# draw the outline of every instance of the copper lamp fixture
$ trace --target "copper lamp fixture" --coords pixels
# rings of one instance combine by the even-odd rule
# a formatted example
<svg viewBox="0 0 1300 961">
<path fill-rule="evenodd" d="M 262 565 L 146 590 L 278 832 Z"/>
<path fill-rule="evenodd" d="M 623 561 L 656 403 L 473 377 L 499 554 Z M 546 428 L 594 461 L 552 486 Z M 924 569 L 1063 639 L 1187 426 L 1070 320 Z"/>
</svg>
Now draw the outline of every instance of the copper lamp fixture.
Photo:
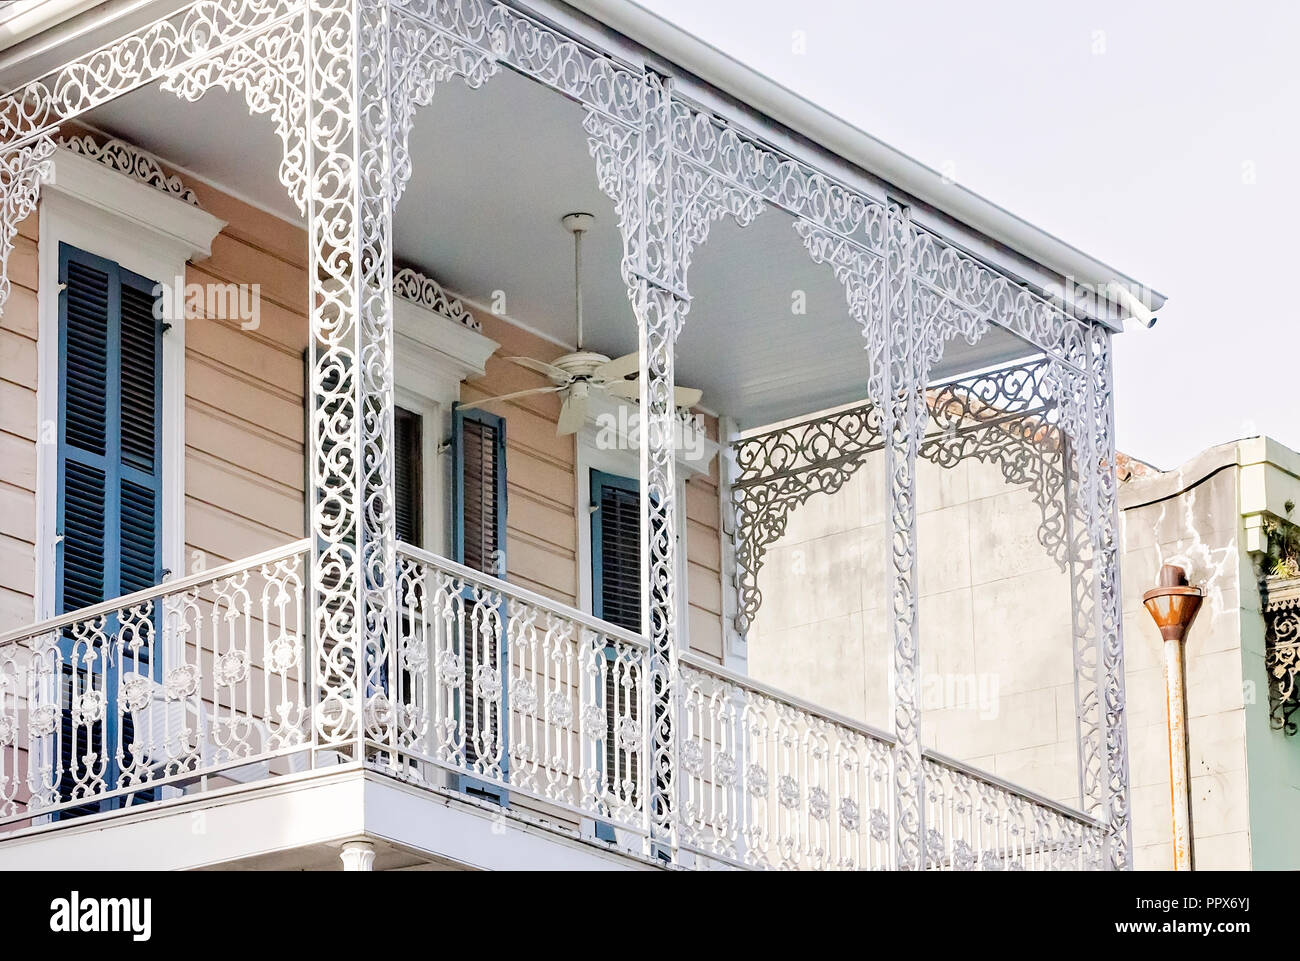
<svg viewBox="0 0 1300 961">
<path fill-rule="evenodd" d="M 1145 593 L 1142 601 L 1159 629 L 1163 640 L 1167 700 L 1174 863 L 1174 870 L 1191 870 L 1194 866 L 1192 848 L 1184 674 L 1183 641 L 1203 602 L 1202 588 L 1189 586 L 1184 568 L 1164 564 L 1159 573 L 1156 588 Z"/>
</svg>

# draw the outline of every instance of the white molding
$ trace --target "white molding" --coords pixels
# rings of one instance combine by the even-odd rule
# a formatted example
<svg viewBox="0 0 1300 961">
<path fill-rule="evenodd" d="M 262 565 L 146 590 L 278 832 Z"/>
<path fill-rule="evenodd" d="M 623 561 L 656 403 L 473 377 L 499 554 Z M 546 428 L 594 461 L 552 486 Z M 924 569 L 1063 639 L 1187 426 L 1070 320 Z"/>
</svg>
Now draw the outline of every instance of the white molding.
<svg viewBox="0 0 1300 961">
<path fill-rule="evenodd" d="M 446 438 L 450 438 L 452 406 L 459 400 L 462 381 L 483 376 L 487 360 L 500 345 L 460 321 L 400 295 L 394 297 L 394 331 L 395 403 L 422 417 L 422 531 L 425 549 L 446 555 L 450 550 L 450 458 L 443 456 Z"/>
<path fill-rule="evenodd" d="M 452 319 L 406 299 L 394 296 L 394 352 L 397 382 L 439 403 L 449 406 L 459 398 L 459 383 L 464 380 L 483 376 L 487 359 L 500 347 L 496 342 Z"/>
<path fill-rule="evenodd" d="M 43 186 L 43 197 L 53 193 L 61 194 L 108 213 L 150 234 L 151 245 L 163 249 L 172 248 L 172 255 L 182 254 L 181 261 L 204 259 L 211 255 L 211 242 L 225 225 L 223 221 L 197 207 L 65 147 L 59 147 L 55 153 L 53 178 Z"/>
<path fill-rule="evenodd" d="M 111 170 L 129 176 L 142 183 L 193 206 L 199 206 L 197 195 L 184 182 L 179 176 L 167 173 L 158 157 L 126 141 L 110 137 L 99 139 L 87 134 L 82 136 L 60 137 L 57 141 L 57 145 L 94 161 Z"/>
<path fill-rule="evenodd" d="M 247 868 L 249 858 L 259 867 L 293 868 L 336 864 L 344 844 L 366 840 L 391 853 L 394 847 L 437 862 L 489 870 L 663 870 L 663 865 L 607 845 L 590 842 L 517 812 L 504 817 L 499 809 L 451 792 L 410 785 L 351 765 L 293 774 L 167 799 L 158 804 L 78 818 L 76 822 L 17 829 L 0 838 L 0 870 L 180 870 L 204 867 Z"/>
<path fill-rule="evenodd" d="M 422 307 L 477 332 L 481 332 L 481 324 L 476 316 L 458 299 L 450 294 L 438 281 L 410 267 L 397 270 L 394 276 L 394 295 Z"/>
<path fill-rule="evenodd" d="M 116 262 L 128 270 L 162 283 L 174 283 L 176 277 L 185 277 L 186 260 L 209 256 L 211 243 L 225 222 L 191 205 L 63 148 L 55 152 L 54 179 L 43 187 L 40 203 L 38 249 L 38 393 L 37 520 L 35 618 L 54 616 L 54 549 L 57 521 L 58 318 L 59 245 L 61 241 Z M 185 573 L 185 439 L 185 322 L 176 321 L 163 337 L 162 453 L 162 567 L 177 576 Z"/>
<path fill-rule="evenodd" d="M 443 439 L 449 435 L 451 424 L 451 407 L 403 385 L 399 378 L 394 391 L 395 404 L 421 417 L 421 521 L 422 547 L 435 553 L 447 556 L 450 549 L 450 459 L 442 456 Z"/>
</svg>

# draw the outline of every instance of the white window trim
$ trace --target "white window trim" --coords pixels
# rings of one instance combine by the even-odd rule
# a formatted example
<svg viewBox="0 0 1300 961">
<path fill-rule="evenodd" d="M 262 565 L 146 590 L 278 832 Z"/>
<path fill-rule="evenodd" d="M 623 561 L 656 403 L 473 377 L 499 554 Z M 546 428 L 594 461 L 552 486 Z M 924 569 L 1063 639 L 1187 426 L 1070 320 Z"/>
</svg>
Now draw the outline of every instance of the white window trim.
<svg viewBox="0 0 1300 961">
<path fill-rule="evenodd" d="M 43 186 L 39 210 L 38 261 L 38 339 L 37 572 L 35 590 L 36 618 L 41 620 L 55 615 L 55 550 L 57 519 L 57 431 L 58 413 L 58 372 L 59 242 L 63 242 L 113 261 L 138 274 L 168 285 L 185 276 L 187 261 L 209 258 L 212 242 L 226 223 L 204 211 L 62 147 L 55 151 L 53 178 Z M 184 510 L 185 323 L 176 318 L 163 338 L 161 554 L 163 569 L 179 576 L 185 572 Z"/>
<path fill-rule="evenodd" d="M 421 500 L 423 549 L 449 557 L 451 522 L 451 459 L 445 455 L 452 427 L 452 406 L 459 400 L 462 381 L 483 376 L 487 359 L 498 349 L 499 344 L 440 312 L 396 295 L 394 299 L 394 325 L 395 403 L 421 416 L 422 478 Z"/>
<path fill-rule="evenodd" d="M 593 613 L 593 584 L 591 523 L 592 505 L 590 475 L 592 469 L 620 476 L 640 479 L 639 443 L 635 436 L 629 437 L 622 425 L 636 424 L 637 407 L 621 400 L 593 394 L 589 398 L 586 422 L 576 437 L 576 516 L 578 532 L 579 608 L 588 614 Z M 686 484 L 692 474 L 706 475 L 718 447 L 700 433 L 691 445 L 683 444 L 676 459 L 677 511 L 677 595 L 678 649 L 689 650 L 689 563 L 687 545 Z M 597 443 L 602 436 L 603 424 L 620 424 L 617 446 Z M 689 459 L 684 452 L 689 449 L 703 452 L 703 456 Z"/>
</svg>

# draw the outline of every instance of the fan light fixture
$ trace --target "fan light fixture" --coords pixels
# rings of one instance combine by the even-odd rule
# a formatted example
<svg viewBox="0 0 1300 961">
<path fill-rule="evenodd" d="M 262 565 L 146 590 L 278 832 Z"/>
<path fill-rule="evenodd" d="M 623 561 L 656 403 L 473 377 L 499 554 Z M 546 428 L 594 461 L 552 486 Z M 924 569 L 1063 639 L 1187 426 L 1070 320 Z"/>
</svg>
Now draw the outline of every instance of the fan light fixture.
<svg viewBox="0 0 1300 961">
<path fill-rule="evenodd" d="M 549 385 L 486 398 L 459 407 L 464 411 L 496 402 L 555 392 L 561 396 L 561 410 L 556 432 L 562 436 L 576 433 L 586 421 L 589 399 L 593 391 L 628 400 L 639 397 L 639 355 L 632 353 L 613 359 L 603 354 L 584 349 L 584 318 L 582 288 L 582 239 L 594 222 L 594 215 L 577 212 L 565 215 L 560 222 L 574 237 L 574 267 L 576 350 L 546 362 L 523 356 L 504 357 L 510 362 L 543 375 L 550 381 Z M 674 392 L 674 405 L 679 408 L 689 408 L 699 403 L 703 393 L 696 389 L 677 387 Z"/>
</svg>

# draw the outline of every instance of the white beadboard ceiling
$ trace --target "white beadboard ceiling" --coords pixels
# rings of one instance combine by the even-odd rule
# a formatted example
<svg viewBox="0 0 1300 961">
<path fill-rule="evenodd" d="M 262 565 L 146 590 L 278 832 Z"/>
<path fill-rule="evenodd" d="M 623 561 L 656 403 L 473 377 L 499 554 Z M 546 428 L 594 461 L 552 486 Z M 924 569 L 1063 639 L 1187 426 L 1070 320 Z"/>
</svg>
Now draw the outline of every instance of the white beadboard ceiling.
<svg viewBox="0 0 1300 961">
<path fill-rule="evenodd" d="M 477 91 L 455 82 L 440 86 L 431 105 L 418 113 L 410 144 L 415 170 L 398 207 L 395 228 L 395 257 L 432 275 L 462 295 L 487 304 L 501 291 L 508 315 L 569 344 L 574 340 L 571 237 L 559 225 L 564 213 L 587 210 L 597 221 L 584 246 L 586 346 L 613 356 L 636 349 L 634 319 L 619 271 L 621 245 L 612 204 L 597 187 L 578 105 L 508 70 Z M 704 406 L 749 427 L 863 398 L 868 371 L 864 339 L 847 312 L 842 289 L 828 268 L 812 264 L 785 213 L 769 208 L 747 229 L 729 219 L 714 223 L 709 242 L 696 251 L 689 276 L 693 303 L 677 351 L 678 382 L 704 389 Z M 296 222 L 299 216 L 278 181 L 279 141 L 266 117 L 249 119 L 242 96 L 214 90 L 194 105 L 150 87 L 93 111 L 88 121 Z M 1028 352 L 1009 335 L 995 333 L 974 349 L 952 343 L 939 376 L 993 363 Z M 804 292 L 806 314 L 792 312 L 794 291 Z"/>
</svg>

